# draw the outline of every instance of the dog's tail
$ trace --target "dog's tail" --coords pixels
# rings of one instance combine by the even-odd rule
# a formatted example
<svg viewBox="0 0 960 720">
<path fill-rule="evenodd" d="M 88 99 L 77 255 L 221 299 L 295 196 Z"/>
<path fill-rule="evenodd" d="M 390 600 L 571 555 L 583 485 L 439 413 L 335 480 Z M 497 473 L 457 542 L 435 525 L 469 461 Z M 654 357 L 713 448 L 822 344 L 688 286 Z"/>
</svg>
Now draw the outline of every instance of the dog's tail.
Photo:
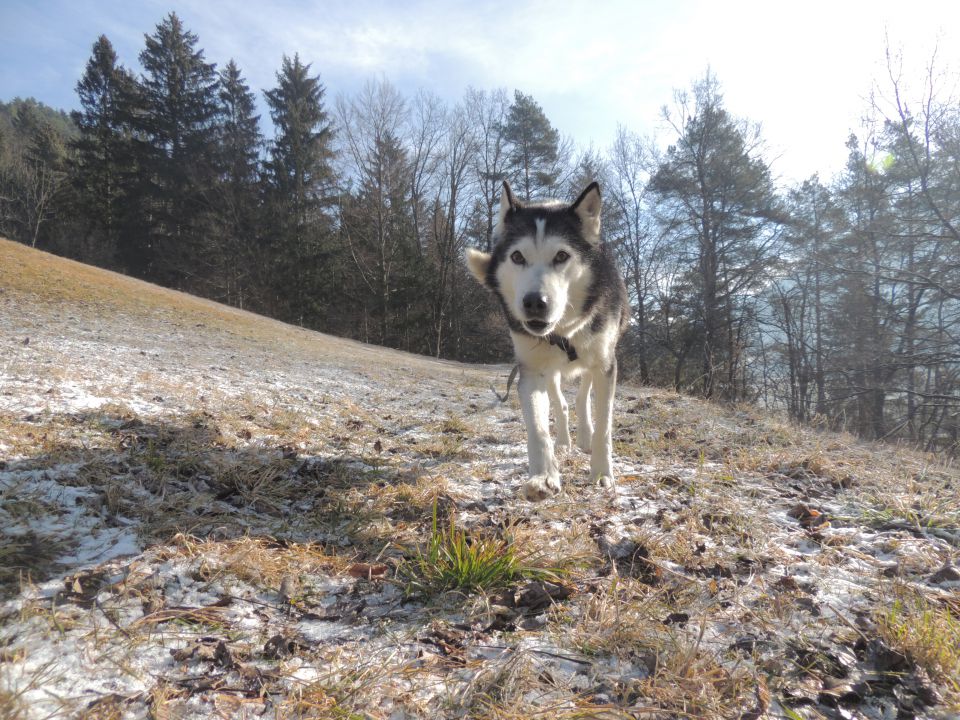
<svg viewBox="0 0 960 720">
<path fill-rule="evenodd" d="M 507 388 L 505 394 L 501 396 L 493 385 L 491 385 L 491 389 L 494 394 L 501 403 L 505 403 L 507 401 L 511 387 L 515 380 L 519 370 L 520 365 L 515 365 L 512 369 L 508 378 Z"/>
</svg>

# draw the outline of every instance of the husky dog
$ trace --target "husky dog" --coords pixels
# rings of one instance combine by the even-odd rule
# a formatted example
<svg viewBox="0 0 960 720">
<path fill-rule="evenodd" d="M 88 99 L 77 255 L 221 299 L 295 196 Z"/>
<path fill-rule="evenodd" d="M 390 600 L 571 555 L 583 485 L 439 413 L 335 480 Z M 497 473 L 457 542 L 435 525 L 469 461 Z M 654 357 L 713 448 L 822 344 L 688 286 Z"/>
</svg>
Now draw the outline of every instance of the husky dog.
<svg viewBox="0 0 960 720">
<path fill-rule="evenodd" d="M 591 454 L 591 477 L 604 488 L 615 485 L 612 467 L 612 413 L 617 370 L 615 347 L 630 318 L 627 292 L 610 251 L 600 243 L 600 185 L 592 182 L 570 206 L 562 202 L 522 203 L 515 198 L 508 183 L 504 182 L 492 254 L 468 248 L 465 261 L 473 276 L 499 298 L 511 335 L 520 372 L 518 387 L 528 438 L 529 478 L 523 486 L 522 495 L 529 500 L 540 500 L 562 489 L 549 423 L 549 410 L 552 405 L 557 433 L 556 450 L 566 452 L 571 446 L 566 402 L 561 390 L 561 378 L 582 376 L 576 402 L 578 448 Z"/>
</svg>

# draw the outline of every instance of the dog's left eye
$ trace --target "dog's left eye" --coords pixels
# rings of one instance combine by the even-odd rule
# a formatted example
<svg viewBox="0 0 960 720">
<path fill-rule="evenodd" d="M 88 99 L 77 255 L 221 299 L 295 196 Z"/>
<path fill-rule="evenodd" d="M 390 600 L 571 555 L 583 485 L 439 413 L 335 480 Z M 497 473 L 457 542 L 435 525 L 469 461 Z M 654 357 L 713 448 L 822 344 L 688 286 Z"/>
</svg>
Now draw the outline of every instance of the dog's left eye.
<svg viewBox="0 0 960 720">
<path fill-rule="evenodd" d="M 568 253 L 564 251 L 560 251 L 555 255 L 554 262 L 556 264 L 561 264 L 567 261 L 571 257 Z"/>
<path fill-rule="evenodd" d="M 520 251 L 514 251 L 510 257 L 513 263 L 520 265 L 525 264 L 525 259 Z"/>
</svg>

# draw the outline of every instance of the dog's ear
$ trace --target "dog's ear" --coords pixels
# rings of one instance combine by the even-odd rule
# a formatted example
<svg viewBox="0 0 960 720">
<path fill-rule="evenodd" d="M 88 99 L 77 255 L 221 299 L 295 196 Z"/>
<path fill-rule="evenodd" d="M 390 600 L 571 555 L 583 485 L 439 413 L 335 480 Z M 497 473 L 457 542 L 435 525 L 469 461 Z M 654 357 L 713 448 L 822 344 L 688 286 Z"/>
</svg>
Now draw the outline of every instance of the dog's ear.
<svg viewBox="0 0 960 720">
<path fill-rule="evenodd" d="M 508 213 L 512 210 L 518 209 L 519 204 L 513 194 L 508 181 L 504 180 L 502 186 L 502 190 L 500 198 L 499 214 L 497 223 L 498 227 L 502 225 Z"/>
<path fill-rule="evenodd" d="M 486 286 L 487 284 L 487 273 L 491 260 L 491 254 L 482 252 L 472 248 L 467 248 L 465 255 L 465 260 L 468 268 L 480 284 Z"/>
<path fill-rule="evenodd" d="M 583 191 L 569 208 L 579 217 L 585 238 L 592 244 L 598 244 L 600 237 L 601 207 L 601 198 L 599 184 L 594 181 Z"/>
</svg>

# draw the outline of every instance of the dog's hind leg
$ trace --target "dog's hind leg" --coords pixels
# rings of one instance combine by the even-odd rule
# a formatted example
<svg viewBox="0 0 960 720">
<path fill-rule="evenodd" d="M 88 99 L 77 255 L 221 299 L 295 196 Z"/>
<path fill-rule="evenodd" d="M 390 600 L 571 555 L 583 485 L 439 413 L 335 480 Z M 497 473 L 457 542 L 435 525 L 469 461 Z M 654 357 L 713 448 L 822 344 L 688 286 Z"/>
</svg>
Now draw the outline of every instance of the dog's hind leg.
<svg viewBox="0 0 960 720">
<path fill-rule="evenodd" d="M 555 449 L 559 453 L 564 453 L 570 450 L 571 443 L 569 431 L 568 404 L 563 395 L 561 383 L 561 374 L 558 372 L 553 375 L 548 384 L 548 393 L 557 431 L 557 436 Z"/>
<path fill-rule="evenodd" d="M 587 453 L 591 452 L 593 432 L 593 427 L 591 401 L 591 387 L 592 383 L 591 372 L 585 372 L 581 377 L 581 381 L 576 400 L 577 424 L 577 445 L 580 450 Z"/>
<path fill-rule="evenodd" d="M 528 500 L 541 500 L 560 491 L 561 485 L 552 442 L 549 430 L 549 378 L 529 371 L 521 366 L 518 388 L 523 415 L 527 431 L 528 457 L 530 478 L 523 486 L 521 493 Z"/>
<path fill-rule="evenodd" d="M 591 457 L 591 475 L 593 480 L 604 487 L 613 488 L 614 478 L 612 467 L 612 435 L 613 405 L 617 375 L 617 366 L 615 358 L 607 370 L 597 369 L 591 372 L 596 390 L 596 426 L 592 440 Z"/>
</svg>

